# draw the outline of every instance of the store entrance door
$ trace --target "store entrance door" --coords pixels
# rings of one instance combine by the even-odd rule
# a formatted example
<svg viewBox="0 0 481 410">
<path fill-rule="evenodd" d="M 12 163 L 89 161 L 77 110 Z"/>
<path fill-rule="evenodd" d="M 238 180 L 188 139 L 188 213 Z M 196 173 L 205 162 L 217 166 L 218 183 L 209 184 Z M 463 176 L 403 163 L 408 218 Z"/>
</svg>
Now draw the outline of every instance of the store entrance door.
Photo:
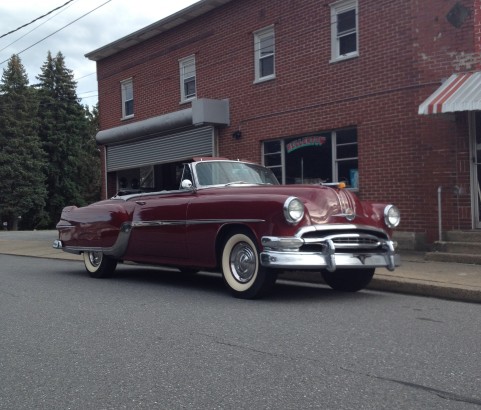
<svg viewBox="0 0 481 410">
<path fill-rule="evenodd" d="M 472 179 L 473 183 L 472 187 L 473 191 L 472 193 L 474 212 L 474 227 L 481 230 L 481 112 L 475 112 L 474 125 L 472 128 L 474 131 L 472 137 L 473 144 L 472 145 Z"/>
</svg>

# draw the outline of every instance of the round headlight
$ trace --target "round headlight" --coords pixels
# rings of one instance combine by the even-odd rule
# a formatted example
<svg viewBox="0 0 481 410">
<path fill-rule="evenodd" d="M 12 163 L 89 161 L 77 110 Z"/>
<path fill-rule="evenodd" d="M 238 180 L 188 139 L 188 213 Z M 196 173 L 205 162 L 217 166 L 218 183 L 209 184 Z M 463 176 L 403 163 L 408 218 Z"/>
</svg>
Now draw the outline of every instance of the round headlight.
<svg viewBox="0 0 481 410">
<path fill-rule="evenodd" d="M 399 209 L 395 206 L 393 205 L 389 205 L 385 207 L 384 212 L 384 218 L 386 225 L 390 228 L 394 228 L 398 226 L 401 220 L 400 213 Z"/>
<path fill-rule="evenodd" d="M 289 197 L 284 204 L 284 215 L 287 222 L 291 224 L 295 224 L 299 223 L 302 219 L 304 215 L 304 206 L 302 202 L 298 198 L 294 197 Z"/>
</svg>

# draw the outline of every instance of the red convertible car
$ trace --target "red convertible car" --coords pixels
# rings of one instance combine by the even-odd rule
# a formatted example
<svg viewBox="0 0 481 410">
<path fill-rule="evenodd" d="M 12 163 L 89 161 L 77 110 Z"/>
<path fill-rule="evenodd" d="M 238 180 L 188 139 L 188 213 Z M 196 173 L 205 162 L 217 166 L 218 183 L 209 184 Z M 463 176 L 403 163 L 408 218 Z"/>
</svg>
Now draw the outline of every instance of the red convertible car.
<svg viewBox="0 0 481 410">
<path fill-rule="evenodd" d="M 176 267 L 181 271 L 220 270 L 226 285 L 237 298 L 256 298 L 271 290 L 280 272 L 291 270 L 318 270 L 326 283 L 335 290 L 354 292 L 365 288 L 371 280 L 376 267 L 393 271 L 400 261 L 391 238 L 392 230 L 400 223 L 400 215 L 396 206 L 362 201 L 340 183 L 313 185 L 280 185 L 274 175 L 268 168 L 247 162 L 210 158 L 197 158 L 184 166 L 178 190 L 123 194 L 83 207 L 69 206 L 64 208 L 58 225 L 59 237 L 53 246 L 64 251 L 83 255 L 86 269 L 92 277 L 101 278 L 112 275 L 118 262 L 128 261 Z"/>
</svg>

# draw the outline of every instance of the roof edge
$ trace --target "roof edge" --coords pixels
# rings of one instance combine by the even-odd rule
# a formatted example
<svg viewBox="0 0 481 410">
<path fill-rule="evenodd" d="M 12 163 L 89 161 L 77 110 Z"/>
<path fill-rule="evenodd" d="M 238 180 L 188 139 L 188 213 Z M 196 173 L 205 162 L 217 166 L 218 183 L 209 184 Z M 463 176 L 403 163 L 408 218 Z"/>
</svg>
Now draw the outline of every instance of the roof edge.
<svg viewBox="0 0 481 410">
<path fill-rule="evenodd" d="M 86 54 L 85 57 L 93 61 L 99 61 L 105 58 L 118 53 L 126 49 L 143 42 L 157 35 L 170 30 L 205 14 L 233 0 L 201 0 L 177 12 L 134 32 Z"/>
</svg>

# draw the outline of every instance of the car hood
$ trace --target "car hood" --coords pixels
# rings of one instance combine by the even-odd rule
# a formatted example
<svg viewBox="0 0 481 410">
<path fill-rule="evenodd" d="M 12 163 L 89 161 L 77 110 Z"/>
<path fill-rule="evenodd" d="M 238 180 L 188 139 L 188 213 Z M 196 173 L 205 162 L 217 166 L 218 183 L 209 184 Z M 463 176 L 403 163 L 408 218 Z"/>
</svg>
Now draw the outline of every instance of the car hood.
<svg viewBox="0 0 481 410">
<path fill-rule="evenodd" d="M 281 185 L 277 186 L 269 185 L 263 186 L 249 186 L 251 187 L 233 186 L 219 188 L 225 194 L 255 196 L 256 200 L 261 200 L 262 196 L 272 199 L 276 198 L 283 201 L 291 196 L 298 197 L 304 204 L 307 211 L 306 216 L 311 224 L 340 223 L 345 223 L 370 224 L 380 221 L 380 216 L 369 202 L 361 202 L 355 194 L 346 189 L 340 189 L 336 187 L 317 185 Z"/>
</svg>

